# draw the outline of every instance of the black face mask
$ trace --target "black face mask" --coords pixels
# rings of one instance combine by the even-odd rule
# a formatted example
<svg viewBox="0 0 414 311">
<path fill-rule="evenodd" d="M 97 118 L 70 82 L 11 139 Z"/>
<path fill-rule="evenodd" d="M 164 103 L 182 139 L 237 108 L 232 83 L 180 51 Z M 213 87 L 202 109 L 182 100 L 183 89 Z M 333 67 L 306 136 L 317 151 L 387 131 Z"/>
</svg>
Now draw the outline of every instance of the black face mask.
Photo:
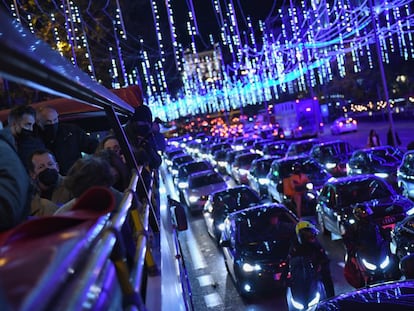
<svg viewBox="0 0 414 311">
<path fill-rule="evenodd" d="M 39 173 L 38 178 L 39 182 L 40 182 L 44 185 L 50 187 L 48 186 L 53 186 L 57 184 L 58 178 L 58 170 L 48 168 L 43 171 Z"/>
<path fill-rule="evenodd" d="M 20 133 L 17 134 L 17 138 L 19 139 L 32 137 L 33 136 L 33 132 L 30 130 L 22 128 Z"/>
<path fill-rule="evenodd" d="M 44 140 L 47 142 L 53 141 L 56 137 L 58 129 L 58 123 L 54 123 L 56 124 L 52 124 L 44 125 L 44 127 L 42 133 Z"/>
</svg>

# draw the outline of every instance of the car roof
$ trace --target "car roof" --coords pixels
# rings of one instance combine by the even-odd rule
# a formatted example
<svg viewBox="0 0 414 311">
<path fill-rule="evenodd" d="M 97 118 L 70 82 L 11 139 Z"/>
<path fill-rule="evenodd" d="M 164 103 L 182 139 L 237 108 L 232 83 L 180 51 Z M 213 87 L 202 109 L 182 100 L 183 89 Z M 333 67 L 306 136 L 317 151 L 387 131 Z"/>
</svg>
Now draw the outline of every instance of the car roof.
<svg viewBox="0 0 414 311">
<path fill-rule="evenodd" d="M 296 220 L 298 220 L 296 215 L 291 211 L 284 205 L 279 203 L 265 203 L 257 205 L 242 210 L 231 213 L 229 216 L 230 219 L 240 219 L 248 217 L 257 213 L 261 209 L 265 210 L 270 209 L 274 210 L 277 209 L 281 211 L 291 215 Z"/>
<path fill-rule="evenodd" d="M 372 285 L 364 288 L 354 290 L 322 301 L 316 306 L 315 310 L 321 311 L 326 310 L 336 310 L 349 311 L 360 310 L 364 308 L 376 310 L 413 310 L 414 280 L 407 279 L 409 280 L 401 280 Z"/>
<path fill-rule="evenodd" d="M 329 179 L 327 183 L 336 185 L 337 184 L 342 184 L 351 182 L 355 182 L 362 181 L 367 179 L 371 179 L 380 180 L 384 182 L 385 182 L 382 178 L 375 176 L 377 175 L 369 174 L 361 174 L 359 175 L 353 175 L 341 177 L 333 177 Z"/>
</svg>

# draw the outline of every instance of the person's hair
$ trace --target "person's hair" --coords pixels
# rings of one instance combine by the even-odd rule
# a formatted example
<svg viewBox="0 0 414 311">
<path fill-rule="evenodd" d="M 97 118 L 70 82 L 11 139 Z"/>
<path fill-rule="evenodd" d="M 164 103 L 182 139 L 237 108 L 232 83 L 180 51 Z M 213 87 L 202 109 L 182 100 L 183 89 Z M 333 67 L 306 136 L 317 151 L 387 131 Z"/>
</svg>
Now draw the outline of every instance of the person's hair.
<svg viewBox="0 0 414 311">
<path fill-rule="evenodd" d="M 127 165 L 123 162 L 121 158 L 115 151 L 107 149 L 103 149 L 95 153 L 95 156 L 102 159 L 106 161 L 117 171 L 119 178 L 118 180 L 114 181 L 113 187 L 118 190 L 122 192 L 126 189 L 129 184 L 130 178 L 130 171 Z"/>
<path fill-rule="evenodd" d="M 17 106 L 10 110 L 10 112 L 8 116 L 8 123 L 9 125 L 21 119 L 25 114 L 30 115 L 32 115 L 35 119 L 36 117 L 36 111 L 32 106 L 26 105 L 19 105 L 21 106 Z"/>
<path fill-rule="evenodd" d="M 30 155 L 27 162 L 27 167 L 30 172 L 34 172 L 34 165 L 32 160 L 34 156 L 38 155 L 49 154 L 50 154 L 55 162 L 57 162 L 55 157 L 53 153 L 50 150 L 46 149 L 38 149 L 34 151 L 30 154 Z"/>
<path fill-rule="evenodd" d="M 100 141 L 96 150 L 95 154 L 99 153 L 100 151 L 105 149 L 104 146 L 107 141 L 111 139 L 114 139 L 118 141 L 117 137 L 113 134 L 109 134 L 107 135 Z"/>
<path fill-rule="evenodd" d="M 88 189 L 92 186 L 103 186 L 110 187 L 113 183 L 113 176 L 112 176 L 109 163 L 103 159 L 93 156 L 92 157 L 82 158 L 78 159 L 72 166 L 69 170 L 64 182 L 65 185 L 74 197 L 78 197 L 84 193 Z"/>
</svg>

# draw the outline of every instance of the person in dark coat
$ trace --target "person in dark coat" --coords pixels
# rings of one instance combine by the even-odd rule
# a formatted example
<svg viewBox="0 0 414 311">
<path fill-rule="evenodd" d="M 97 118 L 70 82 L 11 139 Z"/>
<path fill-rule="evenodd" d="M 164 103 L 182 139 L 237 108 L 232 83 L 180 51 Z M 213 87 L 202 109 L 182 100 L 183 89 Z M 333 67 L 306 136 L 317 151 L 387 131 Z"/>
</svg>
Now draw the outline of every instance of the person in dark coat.
<svg viewBox="0 0 414 311">
<path fill-rule="evenodd" d="M 43 142 L 40 138 L 35 135 L 34 131 L 34 127 L 36 119 L 36 112 L 34 108 L 30 106 L 26 105 L 22 105 L 12 108 L 8 116 L 8 126 L 14 138 L 18 154 L 21 160 L 26 167 L 28 162 L 29 162 L 29 158 L 33 151 L 44 148 L 45 147 Z"/>
<path fill-rule="evenodd" d="M 0 130 L 0 174 L 0 231 L 2 231 L 10 229 L 26 220 L 30 213 L 30 204 L 32 193 L 30 178 L 25 167 L 16 152 L 14 139 L 9 127 L 4 129 Z"/>
<path fill-rule="evenodd" d="M 391 126 L 390 126 L 388 131 L 387 134 L 387 145 L 394 146 L 392 147 L 401 146 L 401 141 L 397 132 L 395 132 L 395 138 L 396 142 L 394 142 L 394 138 L 392 133 Z"/>
<path fill-rule="evenodd" d="M 147 166 L 152 170 L 159 168 L 162 162 L 162 158 L 157 151 L 158 150 L 152 129 L 152 123 L 153 123 L 151 110 L 147 105 L 142 105 L 135 108 L 134 114 L 125 126 L 125 131 L 128 136 L 131 143 L 136 160 L 138 165 Z"/>
<path fill-rule="evenodd" d="M 88 154 L 93 154 L 98 146 L 98 140 L 89 136 L 83 129 L 73 124 L 60 123 L 58 112 L 52 107 L 48 106 L 44 106 L 37 110 L 37 118 L 36 122 L 39 127 L 39 133 L 45 144 L 46 148 L 50 150 L 54 155 L 59 165 L 61 175 L 66 175 L 69 169 L 78 159 L 82 157 L 82 152 Z"/>
</svg>

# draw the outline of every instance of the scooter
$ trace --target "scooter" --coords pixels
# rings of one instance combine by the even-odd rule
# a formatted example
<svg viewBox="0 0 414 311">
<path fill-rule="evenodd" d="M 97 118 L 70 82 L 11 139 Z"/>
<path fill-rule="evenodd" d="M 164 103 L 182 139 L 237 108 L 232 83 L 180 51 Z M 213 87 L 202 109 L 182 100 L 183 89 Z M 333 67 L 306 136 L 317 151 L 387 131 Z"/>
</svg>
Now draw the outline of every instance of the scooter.
<svg viewBox="0 0 414 311">
<path fill-rule="evenodd" d="M 353 287 L 358 288 L 386 281 L 395 280 L 399 279 L 402 276 L 398 266 L 399 262 L 395 255 L 392 254 L 390 250 L 389 245 L 385 240 L 378 245 L 368 245 L 358 248 L 354 256 L 346 256 L 345 262 L 349 272 L 344 276 Z M 349 259 L 352 262 L 348 262 Z"/>
<path fill-rule="evenodd" d="M 308 258 L 302 257 L 295 257 L 290 260 L 290 276 L 286 293 L 287 304 L 289 311 L 298 310 L 311 310 L 316 307 L 319 301 L 326 298 L 326 291 L 319 271 L 320 267 L 313 264 Z"/>
</svg>

